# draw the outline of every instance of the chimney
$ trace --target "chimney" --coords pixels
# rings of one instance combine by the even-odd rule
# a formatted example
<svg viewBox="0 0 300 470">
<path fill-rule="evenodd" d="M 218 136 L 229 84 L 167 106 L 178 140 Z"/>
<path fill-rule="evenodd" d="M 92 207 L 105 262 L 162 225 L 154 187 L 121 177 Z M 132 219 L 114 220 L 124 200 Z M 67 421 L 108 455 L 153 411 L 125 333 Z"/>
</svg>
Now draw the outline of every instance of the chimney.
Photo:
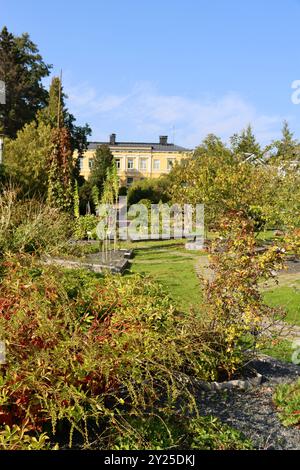
<svg viewBox="0 0 300 470">
<path fill-rule="evenodd" d="M 110 145 L 115 145 L 116 143 L 116 134 L 114 133 L 110 135 L 110 137 L 109 141 Z"/>
<path fill-rule="evenodd" d="M 159 141 L 160 145 L 167 145 L 168 141 L 167 143 L 168 139 L 168 136 L 159 136 Z"/>
</svg>

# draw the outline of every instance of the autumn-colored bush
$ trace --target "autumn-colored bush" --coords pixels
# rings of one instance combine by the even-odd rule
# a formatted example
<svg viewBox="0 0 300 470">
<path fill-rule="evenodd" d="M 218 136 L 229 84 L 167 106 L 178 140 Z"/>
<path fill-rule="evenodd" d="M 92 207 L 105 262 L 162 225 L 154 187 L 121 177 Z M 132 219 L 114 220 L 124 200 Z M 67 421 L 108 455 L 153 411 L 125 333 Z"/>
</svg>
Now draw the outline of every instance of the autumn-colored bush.
<svg viewBox="0 0 300 470">
<path fill-rule="evenodd" d="M 125 278 L 108 275 L 103 277 L 80 270 L 70 271 L 43 265 L 39 255 L 61 249 L 68 240 L 69 230 L 68 220 L 55 209 L 33 202 L 18 202 L 10 191 L 1 195 L 1 243 L 2 249 L 0 297 L 0 339 L 6 346 L 6 364 L 0 366 L 0 448 L 53 448 L 56 443 L 90 447 L 92 440 L 97 448 L 117 448 L 138 435 L 139 429 L 127 438 L 123 431 L 143 422 L 145 416 L 156 416 L 164 420 L 176 420 L 178 416 L 186 416 L 186 407 L 196 412 L 195 400 L 191 392 L 190 377 L 207 380 L 216 380 L 231 377 L 243 366 L 248 357 L 248 350 L 256 346 L 265 318 L 278 313 L 263 304 L 259 289 L 259 282 L 274 275 L 274 271 L 282 266 L 285 253 L 278 247 L 272 247 L 262 253 L 257 254 L 253 227 L 240 215 L 224 220 L 220 227 L 221 238 L 212 246 L 212 266 L 215 278 L 205 284 L 203 305 L 197 310 L 185 313 L 178 312 L 161 286 L 146 277 L 132 275 Z"/>
<path fill-rule="evenodd" d="M 295 255 L 299 257 L 300 255 L 300 228 L 295 229 L 295 228 L 285 234 L 284 241 L 287 250 Z"/>
<path fill-rule="evenodd" d="M 62 425 L 69 429 L 70 441 L 74 430 L 78 431 L 87 446 L 88 440 L 88 423 L 95 422 L 108 440 L 110 423 L 116 423 L 125 414 L 139 415 L 155 407 L 172 410 L 174 403 L 180 394 L 187 394 L 184 402 L 188 404 L 188 393 L 180 375 L 189 369 L 195 375 L 201 370 L 187 342 L 190 332 L 189 323 L 178 315 L 167 296 L 162 292 L 161 287 L 148 279 L 137 276 L 126 278 L 108 276 L 102 279 L 80 271 L 65 274 L 61 269 L 39 265 L 33 256 L 21 255 L 8 257 L 2 267 L 2 281 L 0 289 L 0 339 L 5 342 L 7 351 L 7 363 L 1 367 L 0 382 L 0 425 L 24 427 L 33 432 L 47 432 L 53 443 Z M 192 347 L 200 356 L 201 343 Z"/>
<path fill-rule="evenodd" d="M 270 328 L 275 319 L 284 315 L 282 311 L 270 307 L 264 303 L 260 287 L 263 281 L 276 277 L 277 271 L 283 268 L 285 259 L 285 251 L 282 246 L 273 246 L 261 251 L 257 249 L 253 223 L 244 217 L 243 213 L 233 212 L 220 222 L 219 231 L 220 235 L 211 246 L 210 266 L 214 273 L 212 281 L 204 281 L 204 302 L 203 307 L 210 322 L 210 328 L 214 336 L 213 361 L 221 376 L 225 372 L 229 378 L 233 376 L 235 372 L 243 366 L 253 351 L 264 345 L 264 335 L 268 333 L 268 342 L 271 333 Z"/>
</svg>

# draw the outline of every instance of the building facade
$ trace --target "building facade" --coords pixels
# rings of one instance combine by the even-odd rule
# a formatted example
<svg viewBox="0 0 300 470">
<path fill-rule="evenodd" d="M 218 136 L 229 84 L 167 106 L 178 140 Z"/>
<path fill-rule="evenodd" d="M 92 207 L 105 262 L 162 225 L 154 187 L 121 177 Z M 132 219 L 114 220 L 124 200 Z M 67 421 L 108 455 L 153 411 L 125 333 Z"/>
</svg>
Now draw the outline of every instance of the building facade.
<svg viewBox="0 0 300 470">
<path fill-rule="evenodd" d="M 98 146 L 103 145 L 108 145 L 114 157 L 118 172 L 121 186 L 130 186 L 134 181 L 145 178 L 155 178 L 168 173 L 176 162 L 179 162 L 186 157 L 190 150 L 173 144 L 168 142 L 168 136 L 160 136 L 158 143 L 119 142 L 116 139 L 116 134 L 111 134 L 108 142 L 90 142 L 87 150 L 84 155 L 80 160 L 80 165 L 81 175 L 88 179 L 92 167 L 95 152 Z"/>
</svg>

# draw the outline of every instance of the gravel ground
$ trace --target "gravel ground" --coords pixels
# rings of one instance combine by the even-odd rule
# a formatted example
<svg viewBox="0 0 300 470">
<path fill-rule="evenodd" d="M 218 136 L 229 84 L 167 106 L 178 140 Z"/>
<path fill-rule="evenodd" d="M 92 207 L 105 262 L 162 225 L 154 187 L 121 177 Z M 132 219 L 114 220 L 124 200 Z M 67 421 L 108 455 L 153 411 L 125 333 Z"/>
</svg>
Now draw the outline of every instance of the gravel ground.
<svg viewBox="0 0 300 470">
<path fill-rule="evenodd" d="M 284 271 L 285 274 L 295 274 L 300 273 L 300 259 L 295 259 L 293 260 L 289 260 L 287 263 L 287 270 Z"/>
<path fill-rule="evenodd" d="M 219 392 L 199 392 L 197 397 L 201 414 L 217 416 L 221 421 L 239 430 L 248 438 L 252 441 L 256 449 L 289 450 L 300 450 L 300 429 L 295 427 L 284 427 L 279 420 L 272 398 L 276 386 L 283 383 L 293 382 L 300 377 L 300 366 L 282 362 L 266 356 L 260 358 L 252 362 L 251 366 L 264 377 L 263 384 L 257 388 L 244 392 L 236 390 Z"/>
</svg>

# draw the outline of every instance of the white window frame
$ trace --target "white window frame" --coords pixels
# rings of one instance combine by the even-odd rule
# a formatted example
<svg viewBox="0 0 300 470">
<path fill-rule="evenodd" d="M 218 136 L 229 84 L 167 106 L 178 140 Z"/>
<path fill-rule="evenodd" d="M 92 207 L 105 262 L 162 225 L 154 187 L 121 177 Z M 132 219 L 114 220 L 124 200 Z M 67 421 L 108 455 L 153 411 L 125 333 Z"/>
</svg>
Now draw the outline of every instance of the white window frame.
<svg viewBox="0 0 300 470">
<path fill-rule="evenodd" d="M 134 169 L 134 159 L 132 158 L 128 158 L 127 161 L 127 170 L 131 170 Z M 133 164 L 131 165 L 133 166 L 129 166 L 129 163 Z"/>
<path fill-rule="evenodd" d="M 143 157 L 139 159 L 139 169 L 143 171 L 147 171 L 148 165 L 148 158 Z"/>
<path fill-rule="evenodd" d="M 153 162 L 153 170 L 157 170 L 156 171 L 160 170 L 160 160 L 158 159 L 154 159 Z"/>
</svg>

